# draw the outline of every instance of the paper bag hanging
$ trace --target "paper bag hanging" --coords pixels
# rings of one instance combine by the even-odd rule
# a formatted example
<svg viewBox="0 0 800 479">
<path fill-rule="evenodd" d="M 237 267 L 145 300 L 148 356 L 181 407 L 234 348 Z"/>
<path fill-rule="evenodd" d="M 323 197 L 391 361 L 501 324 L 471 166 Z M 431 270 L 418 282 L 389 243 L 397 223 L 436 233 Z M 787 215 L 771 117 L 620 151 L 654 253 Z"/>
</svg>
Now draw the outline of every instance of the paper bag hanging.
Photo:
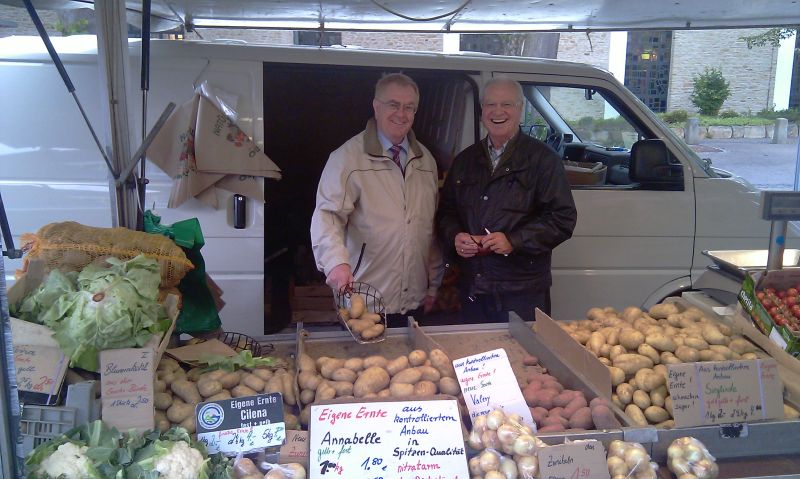
<svg viewBox="0 0 800 479">
<path fill-rule="evenodd" d="M 173 209 L 193 197 L 214 208 L 218 207 L 216 187 L 252 198 L 260 202 L 264 201 L 263 188 L 257 177 L 280 179 L 280 170 L 238 126 L 234 120 L 225 114 L 216 102 L 198 92 L 194 97 L 173 112 L 148 149 L 148 158 L 174 180 L 168 206 Z"/>
</svg>

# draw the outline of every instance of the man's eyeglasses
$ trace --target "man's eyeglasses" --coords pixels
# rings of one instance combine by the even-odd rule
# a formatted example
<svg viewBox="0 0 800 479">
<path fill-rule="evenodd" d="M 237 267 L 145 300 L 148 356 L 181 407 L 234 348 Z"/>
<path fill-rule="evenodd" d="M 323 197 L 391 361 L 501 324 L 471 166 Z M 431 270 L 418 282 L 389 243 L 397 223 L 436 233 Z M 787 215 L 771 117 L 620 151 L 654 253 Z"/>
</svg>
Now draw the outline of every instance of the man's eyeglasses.
<svg viewBox="0 0 800 479">
<path fill-rule="evenodd" d="M 401 111 L 408 114 L 415 114 L 418 108 L 416 104 L 410 103 L 406 104 L 402 104 L 396 101 L 384 101 L 376 98 L 376 101 L 384 105 L 391 111 L 394 113 Z"/>
<path fill-rule="evenodd" d="M 499 108 L 504 110 L 508 110 L 516 107 L 521 104 L 518 102 L 505 102 L 499 103 L 493 102 L 491 103 L 482 103 L 482 107 L 486 109 L 497 109 Z"/>
</svg>

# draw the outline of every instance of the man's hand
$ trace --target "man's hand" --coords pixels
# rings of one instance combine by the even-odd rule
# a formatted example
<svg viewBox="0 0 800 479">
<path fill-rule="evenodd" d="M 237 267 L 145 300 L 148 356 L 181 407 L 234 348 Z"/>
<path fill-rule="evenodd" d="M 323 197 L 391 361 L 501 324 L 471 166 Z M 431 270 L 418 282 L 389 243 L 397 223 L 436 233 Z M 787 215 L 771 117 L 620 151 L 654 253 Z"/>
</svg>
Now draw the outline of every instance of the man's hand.
<svg viewBox="0 0 800 479">
<path fill-rule="evenodd" d="M 354 280 L 351 270 L 350 265 L 346 263 L 343 263 L 336 266 L 331 270 L 326 279 L 326 284 L 337 291 L 341 291 L 343 287 L 353 282 Z"/>
<path fill-rule="evenodd" d="M 426 314 L 430 313 L 433 309 L 435 304 L 436 298 L 436 296 L 428 295 L 426 295 L 423 301 L 423 312 Z"/>
<path fill-rule="evenodd" d="M 513 251 L 513 247 L 504 233 L 500 232 L 493 232 L 483 237 L 482 241 L 482 245 L 497 254 L 508 255 Z"/>
<path fill-rule="evenodd" d="M 483 242 L 482 239 L 485 236 L 473 236 L 465 232 L 460 232 L 455 237 L 454 245 L 458 255 L 465 258 L 470 258 L 475 256 L 479 251 Z"/>
</svg>

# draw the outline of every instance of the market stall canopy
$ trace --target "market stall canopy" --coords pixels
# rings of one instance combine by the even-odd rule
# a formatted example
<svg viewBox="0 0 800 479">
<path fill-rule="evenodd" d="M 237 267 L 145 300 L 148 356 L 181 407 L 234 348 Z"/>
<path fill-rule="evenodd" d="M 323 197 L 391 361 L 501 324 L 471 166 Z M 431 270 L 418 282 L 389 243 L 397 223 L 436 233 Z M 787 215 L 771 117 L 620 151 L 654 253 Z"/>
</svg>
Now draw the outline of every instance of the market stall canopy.
<svg viewBox="0 0 800 479">
<path fill-rule="evenodd" d="M 152 0 L 152 31 L 166 31 L 185 25 L 187 30 L 206 28 L 237 28 L 410 31 L 467 33 L 499 31 L 580 31 L 658 29 L 695 29 L 765 27 L 800 24 L 800 0 L 675 0 L 650 2 L 641 0 L 439 0 L 435 2 L 428 0 L 244 0 L 230 1 L 208 0 Z M 88 8 L 94 4 L 92 0 L 32 0 L 36 9 Z M 136 24 L 142 8 L 142 1 L 126 1 L 130 22 Z M 1 3 L 22 7 L 22 0 L 0 0 Z"/>
</svg>

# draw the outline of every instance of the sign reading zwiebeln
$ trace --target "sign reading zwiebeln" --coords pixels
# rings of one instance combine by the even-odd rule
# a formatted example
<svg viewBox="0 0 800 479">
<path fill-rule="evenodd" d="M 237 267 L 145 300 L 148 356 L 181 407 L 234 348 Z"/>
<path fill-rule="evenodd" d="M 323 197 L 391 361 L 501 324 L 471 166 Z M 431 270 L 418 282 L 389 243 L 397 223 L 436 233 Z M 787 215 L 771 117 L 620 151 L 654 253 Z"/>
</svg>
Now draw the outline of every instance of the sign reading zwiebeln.
<svg viewBox="0 0 800 479">
<path fill-rule="evenodd" d="M 342 478 L 377 479 L 412 479 L 416 478 L 467 479 L 469 475 L 457 402 L 452 399 L 435 399 L 424 401 L 340 403 L 311 405 L 309 471 L 311 479 Z"/>
<path fill-rule="evenodd" d="M 748 422 L 783 417 L 783 408 L 780 379 L 778 375 L 777 364 L 773 358 L 754 360 L 738 360 L 686 363 L 668 365 L 668 385 L 673 406 L 673 415 L 676 427 Z"/>
<path fill-rule="evenodd" d="M 196 406 L 196 428 L 198 441 L 203 442 L 210 453 L 222 452 L 227 455 L 234 455 L 263 449 L 271 446 L 282 445 L 286 439 L 282 394 L 272 393 L 201 403 Z"/>
</svg>

